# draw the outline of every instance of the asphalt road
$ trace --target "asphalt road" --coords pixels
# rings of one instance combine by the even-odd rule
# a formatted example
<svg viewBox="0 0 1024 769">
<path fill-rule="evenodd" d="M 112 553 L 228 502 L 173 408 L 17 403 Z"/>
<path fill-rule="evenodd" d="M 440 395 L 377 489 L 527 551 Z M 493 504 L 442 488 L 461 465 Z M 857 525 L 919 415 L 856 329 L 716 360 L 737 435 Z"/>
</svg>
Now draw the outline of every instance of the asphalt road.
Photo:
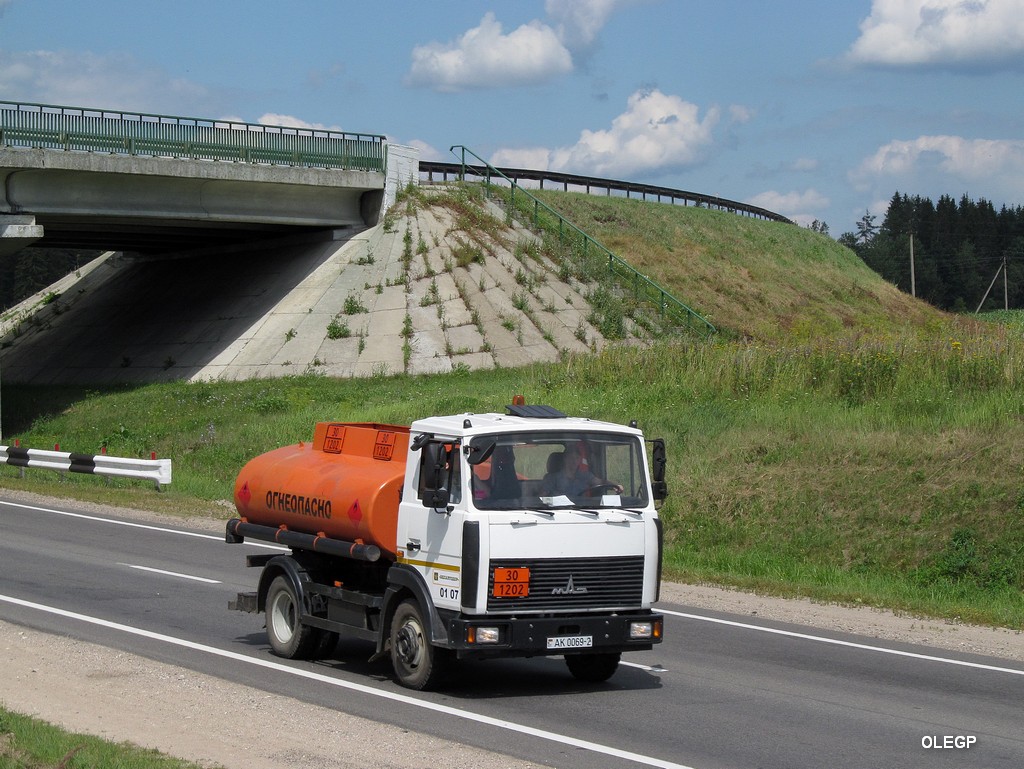
<svg viewBox="0 0 1024 769">
<path fill-rule="evenodd" d="M 690 767 L 694 769 L 991 768 L 1024 766 L 1024 671 L 1018 663 L 787 625 L 672 605 L 660 605 L 667 618 L 666 641 L 652 651 L 631 655 L 609 683 L 593 686 L 578 684 L 558 658 L 465 663 L 443 693 L 415 694 L 393 683 L 387 661 L 368 664 L 369 644 L 343 640 L 331 661 L 299 664 L 270 655 L 260 617 L 226 610 L 235 593 L 253 589 L 259 572 L 244 568 L 245 554 L 266 551 L 266 544 L 227 545 L 218 534 L 53 507 L 0 501 L 0 619 L 112 647 L 359 716 L 560 768 Z"/>
</svg>

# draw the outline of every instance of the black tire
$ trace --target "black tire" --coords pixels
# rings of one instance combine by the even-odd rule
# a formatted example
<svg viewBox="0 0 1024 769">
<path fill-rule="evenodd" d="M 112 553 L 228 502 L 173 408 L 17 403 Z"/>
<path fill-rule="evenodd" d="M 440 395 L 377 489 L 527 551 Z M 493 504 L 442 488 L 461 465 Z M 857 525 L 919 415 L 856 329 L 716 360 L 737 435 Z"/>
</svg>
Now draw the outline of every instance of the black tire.
<svg viewBox="0 0 1024 769">
<path fill-rule="evenodd" d="M 402 686 L 416 690 L 425 690 L 435 687 L 443 675 L 450 657 L 448 650 L 438 648 L 431 645 L 429 631 L 418 602 L 411 598 L 399 604 L 395 611 L 390 627 L 390 656 L 396 679 Z"/>
<path fill-rule="evenodd" d="M 268 591 L 265 610 L 266 629 L 268 640 L 273 651 L 276 655 L 289 659 L 309 659 L 319 647 L 322 640 L 322 634 L 319 629 L 301 624 L 302 606 L 290 579 L 283 575 L 275 578 Z"/>
<path fill-rule="evenodd" d="M 607 681 L 616 671 L 621 657 L 621 653 L 594 653 L 590 654 L 582 654 L 566 655 L 565 661 L 571 674 L 578 680 L 590 683 L 597 683 Z"/>
</svg>

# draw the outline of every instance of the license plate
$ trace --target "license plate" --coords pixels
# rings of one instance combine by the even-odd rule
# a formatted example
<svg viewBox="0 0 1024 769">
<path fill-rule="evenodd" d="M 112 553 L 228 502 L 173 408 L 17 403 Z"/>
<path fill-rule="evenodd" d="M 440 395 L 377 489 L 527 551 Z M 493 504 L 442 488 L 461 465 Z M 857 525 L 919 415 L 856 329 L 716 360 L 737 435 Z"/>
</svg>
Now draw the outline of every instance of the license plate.
<svg viewBox="0 0 1024 769">
<path fill-rule="evenodd" d="M 565 636 L 563 637 L 547 637 L 547 649 L 551 650 L 558 649 L 568 649 L 591 648 L 593 645 L 593 636 Z"/>
</svg>

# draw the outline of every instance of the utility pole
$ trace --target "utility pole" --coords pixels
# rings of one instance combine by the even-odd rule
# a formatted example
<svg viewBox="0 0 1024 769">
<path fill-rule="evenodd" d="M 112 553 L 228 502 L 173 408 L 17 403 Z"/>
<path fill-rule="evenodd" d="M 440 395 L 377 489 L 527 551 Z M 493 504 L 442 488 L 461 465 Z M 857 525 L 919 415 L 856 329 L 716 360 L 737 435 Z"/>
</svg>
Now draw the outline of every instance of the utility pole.
<svg viewBox="0 0 1024 769">
<path fill-rule="evenodd" d="M 1008 300 L 1007 257 L 1005 253 L 1004 254 L 1002 268 L 1003 269 L 1004 285 L 1004 310 L 1008 311 Z"/>
<path fill-rule="evenodd" d="M 915 265 L 914 256 L 914 235 L 912 231 L 910 234 L 910 267 L 911 289 L 912 297 L 916 297 Z"/>
<path fill-rule="evenodd" d="M 999 267 L 982 299 L 975 311 L 975 314 L 979 313 L 994 285 L 999 276 L 1000 271 L 1003 271 L 1004 275 L 1004 305 L 1007 305 L 1008 310 L 1006 288 L 1006 278 L 1005 274 L 1006 270 L 1006 261 L 1004 256 L 1003 264 Z"/>
</svg>

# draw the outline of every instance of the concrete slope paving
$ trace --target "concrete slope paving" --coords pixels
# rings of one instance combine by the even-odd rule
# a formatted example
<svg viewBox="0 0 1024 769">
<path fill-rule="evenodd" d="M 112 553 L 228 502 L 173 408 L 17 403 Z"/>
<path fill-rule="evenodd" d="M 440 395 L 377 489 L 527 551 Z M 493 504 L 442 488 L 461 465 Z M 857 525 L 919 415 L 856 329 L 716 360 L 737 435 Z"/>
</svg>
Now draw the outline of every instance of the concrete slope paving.
<svg viewBox="0 0 1024 769">
<path fill-rule="evenodd" d="M 335 377 L 365 377 L 402 373 L 417 374 L 524 365 L 557 359 L 563 353 L 601 349 L 607 342 L 591 323 L 585 287 L 571 278 L 562 281 L 558 266 L 539 254 L 534 235 L 520 227 L 495 226 L 486 233 L 461 230 L 451 212 L 442 205 L 421 205 L 386 217 L 383 224 L 360 231 L 345 230 L 225 252 L 211 252 L 158 261 L 106 256 L 76 281 L 63 280 L 57 301 L 36 304 L 4 338 L 0 359 L 5 381 L 41 383 L 98 383 L 265 378 L 313 372 Z M 503 213 L 494 208 L 495 221 L 503 222 Z"/>
</svg>

